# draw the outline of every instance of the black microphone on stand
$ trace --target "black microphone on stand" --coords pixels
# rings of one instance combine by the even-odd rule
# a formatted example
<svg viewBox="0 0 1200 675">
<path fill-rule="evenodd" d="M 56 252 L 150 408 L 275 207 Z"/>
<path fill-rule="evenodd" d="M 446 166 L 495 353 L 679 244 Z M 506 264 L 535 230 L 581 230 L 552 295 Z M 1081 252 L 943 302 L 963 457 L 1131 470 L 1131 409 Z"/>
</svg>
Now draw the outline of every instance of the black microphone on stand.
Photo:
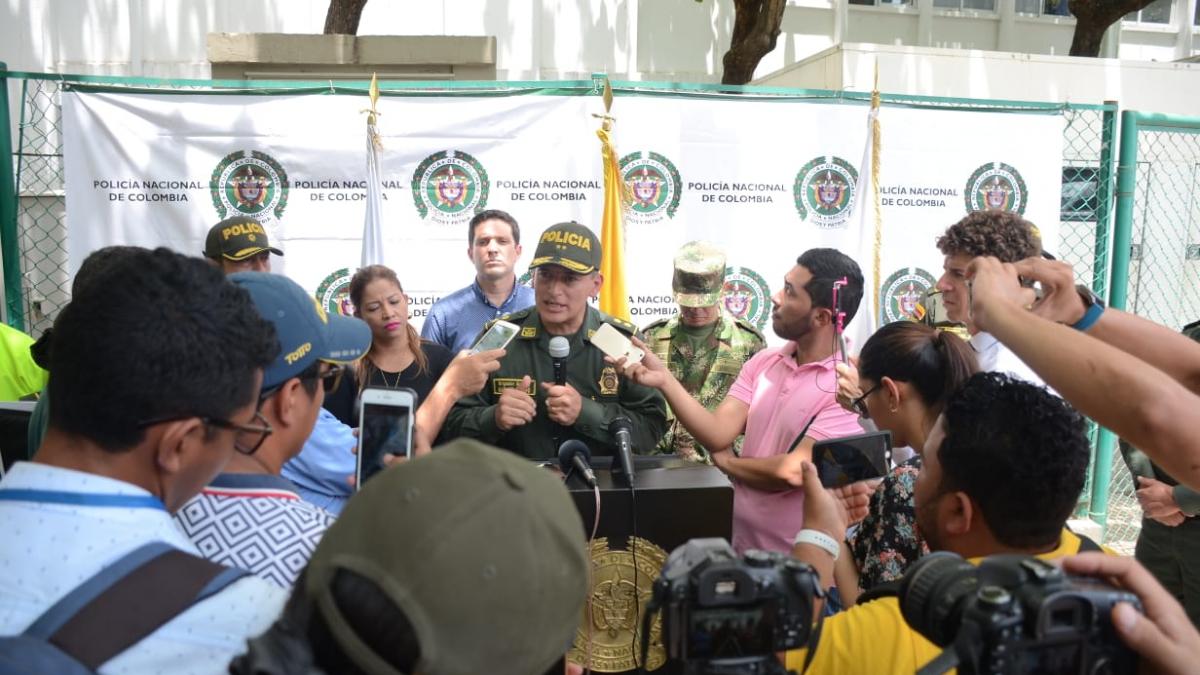
<svg viewBox="0 0 1200 675">
<path fill-rule="evenodd" d="M 550 339 L 549 344 L 549 352 L 552 360 L 554 381 L 556 385 L 566 385 L 566 360 L 570 352 L 570 346 L 567 338 L 561 336 L 557 336 Z"/>
<path fill-rule="evenodd" d="M 570 439 L 563 443 L 558 449 L 558 459 L 560 468 L 564 475 L 569 475 L 573 470 L 577 470 L 589 487 L 596 487 L 596 477 L 590 465 L 591 454 L 589 448 L 583 441 L 576 439 Z"/>
<path fill-rule="evenodd" d="M 629 484 L 632 488 L 634 481 L 634 468 L 632 454 L 632 421 L 627 417 L 621 416 L 615 418 L 610 422 L 609 431 L 616 442 L 618 450 L 618 458 L 622 471 L 627 478 Z"/>
</svg>

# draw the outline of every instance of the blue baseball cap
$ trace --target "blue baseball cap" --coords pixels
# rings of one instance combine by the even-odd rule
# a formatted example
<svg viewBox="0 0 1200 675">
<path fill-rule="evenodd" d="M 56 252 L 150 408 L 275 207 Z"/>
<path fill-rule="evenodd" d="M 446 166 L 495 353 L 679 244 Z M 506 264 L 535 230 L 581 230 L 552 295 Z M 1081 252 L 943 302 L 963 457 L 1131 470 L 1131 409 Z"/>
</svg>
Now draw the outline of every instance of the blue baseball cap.
<svg viewBox="0 0 1200 675">
<path fill-rule="evenodd" d="M 262 391 L 274 389 L 302 372 L 317 361 L 345 363 L 359 359 L 367 352 L 372 340 L 370 328 L 360 319 L 338 315 L 329 315 L 320 305 L 316 299 L 295 282 L 282 275 L 259 272 L 240 272 L 227 276 L 230 280 L 248 292 L 262 317 L 274 324 L 281 348 L 280 353 L 265 370 L 262 385 Z"/>
</svg>

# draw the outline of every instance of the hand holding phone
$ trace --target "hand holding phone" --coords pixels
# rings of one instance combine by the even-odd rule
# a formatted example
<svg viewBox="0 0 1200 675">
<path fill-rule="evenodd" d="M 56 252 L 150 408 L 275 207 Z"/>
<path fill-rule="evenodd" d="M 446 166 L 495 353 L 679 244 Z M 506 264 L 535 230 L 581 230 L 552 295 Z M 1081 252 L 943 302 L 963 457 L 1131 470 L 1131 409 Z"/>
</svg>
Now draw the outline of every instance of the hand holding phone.
<svg viewBox="0 0 1200 675">
<path fill-rule="evenodd" d="M 605 323 L 591 336 L 590 342 L 608 356 L 614 359 L 626 358 L 626 366 L 641 362 L 645 355 L 643 350 L 633 345 L 629 338 L 609 324 Z"/>
<path fill-rule="evenodd" d="M 469 352 L 473 354 L 494 349 L 504 349 L 519 331 L 519 327 L 512 323 L 498 319 L 479 339 Z"/>
<path fill-rule="evenodd" d="M 361 489 L 365 482 L 386 467 L 384 459 L 387 454 L 408 458 L 412 447 L 414 414 L 417 396 L 413 390 L 405 388 L 394 389 L 366 388 L 362 393 L 360 404 L 360 426 L 356 473 L 356 488 Z"/>
</svg>

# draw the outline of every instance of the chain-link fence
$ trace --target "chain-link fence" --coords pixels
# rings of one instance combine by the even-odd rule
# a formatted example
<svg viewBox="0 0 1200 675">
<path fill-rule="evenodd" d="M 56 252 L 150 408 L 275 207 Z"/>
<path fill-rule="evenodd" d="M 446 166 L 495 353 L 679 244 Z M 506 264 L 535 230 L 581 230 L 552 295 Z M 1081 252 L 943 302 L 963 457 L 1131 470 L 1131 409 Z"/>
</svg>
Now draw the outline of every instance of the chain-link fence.
<svg viewBox="0 0 1200 675">
<path fill-rule="evenodd" d="M 316 83 L 198 82 L 8 73 L 22 85 L 19 99 L 13 103 L 19 114 L 18 143 L 14 149 L 17 170 L 20 277 L 21 313 L 25 330 L 36 337 L 48 327 L 69 297 L 69 281 L 66 275 L 66 232 L 64 222 L 64 181 L 60 116 L 60 93 L 75 82 L 86 81 L 116 88 L 124 86 L 195 89 L 232 87 L 280 90 L 310 88 Z M 1096 293 L 1107 298 L 1109 257 L 1116 105 L 1067 105 L 899 95 L 882 95 L 883 105 L 1055 115 L 1062 119 L 1063 139 L 1060 238 L 1052 253 L 1075 266 L 1079 279 L 1089 280 Z M 854 100 L 864 102 L 871 96 L 866 93 L 684 85 L 688 96 L 719 92 L 802 99 L 817 102 Z M 479 86 L 466 83 L 428 83 L 423 89 L 407 88 L 414 93 L 470 93 Z M 671 95 L 676 84 L 613 83 L 618 92 L 625 91 Z M 591 83 L 544 82 L 544 88 L 564 91 L 579 88 L 600 91 Z M 1090 471 L 1088 485 L 1081 498 L 1080 513 L 1086 513 L 1093 495 Z M 535 83 L 512 83 L 514 89 L 530 90 Z M 504 89 L 505 83 L 489 83 L 489 87 Z M 6 271 L 6 283 L 14 276 Z M 18 323 L 10 313 L 9 323 Z"/>
<path fill-rule="evenodd" d="M 1123 190 L 1120 198 L 1126 208 L 1118 208 L 1116 228 L 1129 235 L 1127 272 L 1118 265 L 1114 271 L 1114 291 L 1124 276 L 1124 308 L 1145 318 L 1177 330 L 1200 319 L 1200 145 L 1200 118 L 1182 118 L 1127 112 L 1122 116 L 1121 163 L 1123 171 L 1132 170 L 1132 190 Z M 1141 527 L 1142 513 L 1135 496 L 1136 484 L 1119 453 L 1113 456 L 1108 496 L 1106 542 L 1122 551 L 1131 552 Z"/>
</svg>

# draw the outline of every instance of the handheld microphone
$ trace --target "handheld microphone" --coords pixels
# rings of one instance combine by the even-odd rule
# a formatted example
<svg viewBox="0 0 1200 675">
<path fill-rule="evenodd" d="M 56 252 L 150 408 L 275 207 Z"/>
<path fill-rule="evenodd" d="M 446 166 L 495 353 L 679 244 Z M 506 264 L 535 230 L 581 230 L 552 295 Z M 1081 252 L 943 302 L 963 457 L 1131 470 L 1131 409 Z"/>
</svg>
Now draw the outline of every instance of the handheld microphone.
<svg viewBox="0 0 1200 675">
<path fill-rule="evenodd" d="M 549 344 L 549 352 L 552 360 L 553 368 L 554 381 L 556 385 L 566 385 L 566 358 L 569 356 L 570 350 L 568 339 L 562 336 L 557 336 L 550 339 Z"/>
<path fill-rule="evenodd" d="M 590 465 L 591 451 L 585 443 L 577 439 L 570 439 L 561 444 L 558 451 L 558 459 L 560 468 L 565 475 L 570 473 L 573 469 L 578 471 L 585 481 L 591 487 L 596 487 L 596 477 Z"/>
<path fill-rule="evenodd" d="M 618 452 L 618 458 L 622 469 L 631 487 L 634 482 L 634 468 L 632 454 L 632 421 L 627 417 L 621 416 L 615 418 L 610 422 L 609 431 L 616 441 Z"/>
</svg>

